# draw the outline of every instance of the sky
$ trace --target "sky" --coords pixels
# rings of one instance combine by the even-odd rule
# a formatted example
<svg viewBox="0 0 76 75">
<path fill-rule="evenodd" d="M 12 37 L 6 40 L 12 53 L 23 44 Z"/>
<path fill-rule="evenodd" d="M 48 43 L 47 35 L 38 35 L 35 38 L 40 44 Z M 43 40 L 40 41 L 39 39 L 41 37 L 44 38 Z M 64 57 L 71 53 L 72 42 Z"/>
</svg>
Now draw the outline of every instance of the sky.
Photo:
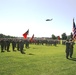
<svg viewBox="0 0 76 75">
<path fill-rule="evenodd" d="M 65 32 L 68 36 L 72 32 L 73 22 L 73 17 L 76 22 L 76 0 L 0 0 L 0 33 L 5 34 L 3 35 L 8 35 L 20 37 L 23 37 L 23 33 L 25 33 L 29 28 L 29 33 L 28 37 L 30 37 L 34 34 L 35 37 L 51 37 L 52 33 L 53 34 L 57 36 L 61 36 L 63 32 L 64 34 Z M 46 19 L 54 19 L 51 21 L 46 21 Z"/>
</svg>

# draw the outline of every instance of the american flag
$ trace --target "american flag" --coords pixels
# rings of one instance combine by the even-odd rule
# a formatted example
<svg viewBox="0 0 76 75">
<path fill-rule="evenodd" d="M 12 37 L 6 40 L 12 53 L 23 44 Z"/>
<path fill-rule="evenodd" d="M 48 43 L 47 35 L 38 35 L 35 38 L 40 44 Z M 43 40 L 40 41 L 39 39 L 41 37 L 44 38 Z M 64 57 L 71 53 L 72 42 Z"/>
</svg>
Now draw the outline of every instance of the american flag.
<svg viewBox="0 0 76 75">
<path fill-rule="evenodd" d="M 76 26 L 73 18 L 73 39 L 76 40 Z"/>
</svg>

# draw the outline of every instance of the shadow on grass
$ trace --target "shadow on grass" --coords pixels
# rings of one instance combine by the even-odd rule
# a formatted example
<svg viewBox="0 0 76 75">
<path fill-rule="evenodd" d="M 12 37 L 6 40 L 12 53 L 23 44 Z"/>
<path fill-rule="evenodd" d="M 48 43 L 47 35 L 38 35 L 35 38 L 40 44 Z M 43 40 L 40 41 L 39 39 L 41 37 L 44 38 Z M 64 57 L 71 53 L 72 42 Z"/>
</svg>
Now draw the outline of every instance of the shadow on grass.
<svg viewBox="0 0 76 75">
<path fill-rule="evenodd" d="M 35 49 L 39 49 L 37 48 L 32 48 Z"/>
<path fill-rule="evenodd" d="M 30 53 L 27 55 L 35 55 L 31 53 Z"/>
<path fill-rule="evenodd" d="M 76 61 L 76 58 L 71 58 L 68 60 Z"/>
</svg>

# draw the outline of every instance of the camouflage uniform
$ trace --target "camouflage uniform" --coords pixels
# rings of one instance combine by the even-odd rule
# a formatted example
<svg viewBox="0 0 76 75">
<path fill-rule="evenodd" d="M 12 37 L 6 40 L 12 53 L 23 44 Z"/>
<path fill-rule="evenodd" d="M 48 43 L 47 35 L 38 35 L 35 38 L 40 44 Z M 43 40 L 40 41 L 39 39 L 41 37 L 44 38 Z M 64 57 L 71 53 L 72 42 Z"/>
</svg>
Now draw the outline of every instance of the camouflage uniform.
<svg viewBox="0 0 76 75">
<path fill-rule="evenodd" d="M 71 59 L 73 54 L 73 50 L 74 46 L 73 48 L 74 44 L 74 43 L 71 39 L 70 41 L 70 57 Z"/>
<path fill-rule="evenodd" d="M 19 49 L 22 54 L 25 54 L 24 50 L 23 52 L 24 44 L 23 40 L 20 40 L 19 43 Z"/>
<path fill-rule="evenodd" d="M 4 40 L 2 38 L 0 42 L 1 46 L 1 52 L 4 52 Z"/>
<path fill-rule="evenodd" d="M 66 58 L 68 59 L 69 54 L 70 50 L 70 43 L 68 39 L 66 42 Z"/>
</svg>

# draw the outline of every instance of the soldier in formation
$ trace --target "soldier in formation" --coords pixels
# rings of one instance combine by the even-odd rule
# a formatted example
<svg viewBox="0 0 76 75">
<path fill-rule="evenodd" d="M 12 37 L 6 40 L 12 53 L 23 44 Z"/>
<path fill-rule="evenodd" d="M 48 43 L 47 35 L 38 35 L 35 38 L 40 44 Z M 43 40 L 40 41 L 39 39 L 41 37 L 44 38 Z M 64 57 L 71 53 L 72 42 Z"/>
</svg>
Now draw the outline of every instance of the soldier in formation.
<svg viewBox="0 0 76 75">
<path fill-rule="evenodd" d="M 25 54 L 24 50 L 22 49 L 24 49 L 24 45 L 25 43 L 23 39 L 16 39 L 18 40 L 14 39 L 2 39 L 4 38 L 0 39 L 0 46 L 1 52 L 6 52 L 4 51 L 10 52 L 10 46 L 12 46 L 12 51 L 16 51 L 15 48 L 17 48 L 17 50 L 21 52 L 23 54 Z M 28 44 L 28 46 L 29 46 L 29 45 Z"/>
</svg>

